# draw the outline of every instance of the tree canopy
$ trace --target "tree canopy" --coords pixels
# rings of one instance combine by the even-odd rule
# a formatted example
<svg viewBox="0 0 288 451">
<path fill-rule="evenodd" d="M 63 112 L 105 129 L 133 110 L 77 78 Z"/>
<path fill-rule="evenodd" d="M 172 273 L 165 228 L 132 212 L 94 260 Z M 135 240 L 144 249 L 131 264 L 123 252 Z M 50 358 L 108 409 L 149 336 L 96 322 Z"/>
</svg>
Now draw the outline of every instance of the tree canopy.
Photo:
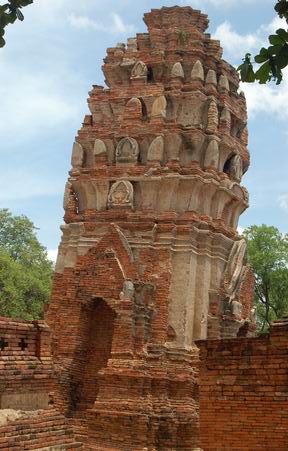
<svg viewBox="0 0 288 451">
<path fill-rule="evenodd" d="M 49 261 L 46 250 L 39 242 L 36 235 L 36 229 L 32 222 L 25 216 L 15 216 L 7 209 L 0 209 L 0 316 L 7 316 L 16 317 L 29 320 L 43 318 L 43 305 L 48 299 L 50 293 L 52 276 L 52 263 Z"/>
<path fill-rule="evenodd" d="M 5 31 L 5 27 L 9 25 L 14 23 L 17 19 L 21 21 L 25 20 L 21 9 L 26 6 L 33 3 L 33 0 L 8 0 L 4 5 L 0 5 L 0 47 L 2 47 L 6 44 L 4 37 Z"/>
<path fill-rule="evenodd" d="M 259 226 L 253 225 L 245 230 L 243 234 L 247 238 L 248 254 L 249 260 L 255 275 L 255 299 L 257 310 L 257 317 L 260 328 L 263 330 L 269 326 L 274 319 L 281 318 L 288 310 L 288 236 L 281 234 L 279 230 L 275 227 L 264 225 Z"/>
<path fill-rule="evenodd" d="M 283 74 L 282 70 L 288 65 L 288 30 L 281 28 L 274 31 L 276 32 L 268 37 L 270 45 L 266 48 L 264 46 L 254 58 L 254 62 L 260 65 L 256 70 L 254 69 L 250 53 L 246 54 L 242 64 L 237 68 L 240 73 L 241 81 L 251 83 L 257 81 L 261 84 L 264 84 L 272 80 L 276 81 L 276 84 L 280 84 L 283 78 Z M 278 0 L 275 5 L 274 8 L 280 18 L 284 18 L 288 24 L 288 0 Z"/>
</svg>

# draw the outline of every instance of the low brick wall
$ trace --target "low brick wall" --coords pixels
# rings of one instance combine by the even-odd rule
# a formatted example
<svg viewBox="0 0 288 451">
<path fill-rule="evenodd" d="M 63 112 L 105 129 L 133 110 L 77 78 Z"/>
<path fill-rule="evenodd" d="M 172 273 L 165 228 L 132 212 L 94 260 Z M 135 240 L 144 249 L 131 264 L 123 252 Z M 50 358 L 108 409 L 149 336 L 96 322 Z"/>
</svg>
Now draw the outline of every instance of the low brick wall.
<svg viewBox="0 0 288 451">
<path fill-rule="evenodd" d="M 202 341 L 196 342 L 200 349 L 201 366 L 200 371 L 200 420 L 202 447 L 205 451 L 220 451 L 224 450 L 235 451 L 269 450 L 288 451 L 288 321 L 274 323 L 269 334 L 256 338 L 244 338 L 220 340 Z"/>
<path fill-rule="evenodd" d="M 49 394 L 54 388 L 55 378 L 51 354 L 51 341 L 49 328 L 44 322 L 40 321 L 29 322 L 7 318 L 0 318 L 0 409 L 5 409 L 34 410 L 48 408 Z"/>
<path fill-rule="evenodd" d="M 43 321 L 24 321 L 8 318 L 0 318 L 0 450 L 18 451 L 29 450 L 41 450 L 45 451 L 68 450 L 73 451 L 82 447 L 81 443 L 76 442 L 70 422 L 55 409 L 49 406 L 49 395 L 55 388 L 55 374 L 51 354 L 51 335 L 48 327 Z"/>
<path fill-rule="evenodd" d="M 72 429 L 67 419 L 53 409 L 35 412 L 24 415 L 18 419 L 10 421 L 0 427 L 0 450 L 19 451 L 27 450 L 50 451 L 58 451 L 67 450 L 72 451 L 82 449 L 82 444 L 75 441 Z"/>
</svg>

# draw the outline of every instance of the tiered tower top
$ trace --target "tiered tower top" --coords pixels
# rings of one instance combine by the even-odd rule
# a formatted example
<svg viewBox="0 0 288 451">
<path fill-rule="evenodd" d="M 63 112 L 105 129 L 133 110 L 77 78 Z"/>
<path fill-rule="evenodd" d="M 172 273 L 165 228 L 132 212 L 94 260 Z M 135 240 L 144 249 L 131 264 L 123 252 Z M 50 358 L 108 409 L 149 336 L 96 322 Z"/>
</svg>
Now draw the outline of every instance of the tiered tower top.
<svg viewBox="0 0 288 451">
<path fill-rule="evenodd" d="M 111 189 L 116 190 L 120 206 L 122 195 L 126 201 L 121 206 L 140 211 L 150 210 L 157 214 L 166 211 L 176 212 L 178 216 L 192 212 L 210 219 L 229 235 L 237 226 L 239 216 L 249 203 L 247 191 L 239 186 L 242 175 L 249 165 L 249 156 L 247 148 L 246 105 L 243 93 L 238 93 L 239 81 L 237 70 L 221 59 L 222 51 L 219 42 L 205 33 L 208 23 L 207 16 L 189 7 L 164 8 L 144 14 L 149 33 L 137 34 L 136 38 L 128 39 L 127 45 L 120 43 L 115 47 L 108 48 L 103 68 L 108 89 L 95 85 L 88 99 L 91 116 L 86 116 L 73 150 L 71 175 L 65 196 L 66 222 L 81 221 L 91 217 L 91 209 L 99 220 L 103 211 L 118 206 Z M 202 183 L 201 191 L 206 201 L 197 202 L 196 187 L 196 175 Z M 158 184 L 153 183 L 153 199 L 146 200 L 150 182 L 154 182 L 158 176 Z M 126 182 L 119 187 L 111 187 L 112 183 L 124 177 Z M 167 177 L 178 176 L 178 183 L 174 180 L 173 187 L 166 183 Z M 169 195 L 169 201 L 161 203 L 165 189 Z M 190 179 L 190 194 L 185 196 L 188 179 Z M 93 183 L 97 194 L 91 199 L 91 189 Z M 96 186 L 102 178 L 101 191 Z"/>
</svg>

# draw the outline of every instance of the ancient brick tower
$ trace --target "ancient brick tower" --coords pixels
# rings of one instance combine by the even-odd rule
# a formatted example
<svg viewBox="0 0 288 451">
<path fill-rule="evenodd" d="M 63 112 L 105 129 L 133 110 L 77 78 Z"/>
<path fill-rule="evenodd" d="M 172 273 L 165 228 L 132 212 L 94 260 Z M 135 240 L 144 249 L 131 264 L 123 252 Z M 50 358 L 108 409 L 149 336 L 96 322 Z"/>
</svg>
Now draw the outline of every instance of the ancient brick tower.
<svg viewBox="0 0 288 451">
<path fill-rule="evenodd" d="M 55 394 L 55 404 L 76 419 L 85 419 L 87 448 L 136 450 L 169 449 L 197 450 L 199 446 L 196 372 L 197 349 L 193 343 L 197 339 L 243 336 L 253 330 L 252 289 L 253 279 L 246 261 L 245 242 L 236 232 L 239 216 L 248 206 L 247 190 L 239 185 L 249 163 L 247 140 L 245 97 L 238 90 L 238 77 L 235 69 L 221 59 L 222 50 L 218 42 L 205 33 L 208 23 L 206 16 L 190 8 L 171 7 L 154 10 L 144 16 L 149 31 L 108 50 L 103 69 L 108 87 L 94 86 L 87 101 L 92 115 L 86 116 L 73 148 L 72 165 L 64 196 L 65 222 L 57 263 L 53 291 L 47 319 L 54 337 L 53 352 L 59 375 L 59 392 Z"/>
</svg>

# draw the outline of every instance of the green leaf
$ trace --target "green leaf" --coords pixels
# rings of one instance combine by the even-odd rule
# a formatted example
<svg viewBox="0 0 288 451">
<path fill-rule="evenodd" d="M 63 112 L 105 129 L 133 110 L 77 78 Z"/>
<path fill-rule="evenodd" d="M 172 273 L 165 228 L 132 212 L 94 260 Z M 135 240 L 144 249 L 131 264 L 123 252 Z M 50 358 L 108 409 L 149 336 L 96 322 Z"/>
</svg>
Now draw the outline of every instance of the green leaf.
<svg viewBox="0 0 288 451">
<path fill-rule="evenodd" d="M 255 61 L 258 63 L 262 63 L 268 60 L 270 56 L 268 50 L 265 48 L 261 48 L 260 52 L 258 53 L 260 54 L 255 57 Z"/>
<path fill-rule="evenodd" d="M 239 69 L 241 78 L 241 81 L 250 83 L 255 81 L 255 76 L 253 68 L 251 64 L 244 63 L 237 69 Z"/>
<path fill-rule="evenodd" d="M 4 14 L 0 16 L 0 28 L 4 28 L 5 27 L 11 22 L 10 19 L 10 15 L 6 13 L 4 13 Z"/>
<path fill-rule="evenodd" d="M 24 16 L 19 8 L 17 8 L 16 11 L 17 18 L 21 21 L 25 20 L 24 19 Z"/>
<path fill-rule="evenodd" d="M 269 58 L 270 57 L 263 56 L 259 54 L 260 55 L 256 55 L 254 59 L 256 63 L 261 64 L 268 60 Z"/>
<path fill-rule="evenodd" d="M 281 69 L 278 67 L 277 66 L 276 73 L 276 80 L 277 80 L 276 84 L 279 85 L 281 82 L 283 78 L 283 75 Z"/>
<path fill-rule="evenodd" d="M 285 44 L 277 55 L 276 58 L 276 63 L 279 67 L 281 69 L 285 68 L 288 64 L 288 45 L 286 44 Z"/>
<path fill-rule="evenodd" d="M 271 79 L 271 66 L 270 61 L 268 61 L 262 65 L 257 71 L 255 75 L 257 80 L 259 80 L 260 84 L 264 84 L 265 83 Z"/>
<path fill-rule="evenodd" d="M 269 42 L 273 45 L 280 45 L 284 43 L 286 41 L 284 40 L 283 40 L 281 36 L 277 35 L 270 35 L 269 38 Z"/>
<path fill-rule="evenodd" d="M 263 47 L 262 47 L 260 51 L 260 55 L 264 57 L 265 55 L 268 59 L 269 56 L 269 53 L 267 49 Z"/>
<path fill-rule="evenodd" d="M 288 42 L 288 32 L 286 30 L 282 29 L 278 29 L 276 32 L 283 40 L 284 41 Z"/>
<path fill-rule="evenodd" d="M 13 11 L 9 14 L 9 22 L 13 24 L 17 19 L 17 15 L 16 11 L 17 10 Z"/>
<path fill-rule="evenodd" d="M 244 57 L 243 62 L 237 69 L 240 73 L 241 81 L 246 82 L 251 82 L 255 81 L 255 76 L 253 68 L 251 61 L 251 55 L 252 54 L 248 53 L 245 55 L 245 59 Z"/>
<path fill-rule="evenodd" d="M 274 57 L 271 57 L 269 61 L 272 74 L 272 75 L 275 81 L 276 78 L 277 80 L 277 75 L 279 71 L 279 67 L 278 69 L 276 61 Z"/>
<path fill-rule="evenodd" d="M 0 15 L 6 12 L 8 8 L 9 5 L 8 4 L 0 6 Z"/>
<path fill-rule="evenodd" d="M 286 17 L 286 16 L 288 13 L 288 2 L 285 0 L 278 0 L 274 8 L 276 12 L 277 12 L 280 17 Z"/>
<path fill-rule="evenodd" d="M 33 0 L 9 0 L 9 3 L 3 4 L 5 5 L 0 5 L 0 47 L 3 47 L 5 45 L 5 41 L 3 37 L 4 33 L 4 29 L 7 25 L 12 24 L 17 20 L 24 21 L 24 16 L 20 9 L 21 8 L 29 5 L 33 3 Z"/>
<path fill-rule="evenodd" d="M 255 80 L 255 75 L 252 65 L 249 68 L 246 76 L 246 80 L 244 80 L 248 83 L 253 83 Z"/>
<path fill-rule="evenodd" d="M 19 0 L 18 3 L 19 7 L 23 7 L 28 6 L 28 5 L 33 3 L 33 0 Z"/>
<path fill-rule="evenodd" d="M 273 310 L 269 308 L 269 322 L 273 321 L 275 313 L 280 318 L 288 307 L 288 241 L 286 236 L 281 234 L 277 228 L 265 225 L 257 226 L 255 225 L 245 229 L 244 234 L 247 240 L 247 246 L 249 262 L 253 269 L 256 281 L 255 299 L 257 307 L 257 319 L 261 326 L 267 319 L 267 312 L 265 313 L 265 307 L 273 306 Z"/>
<path fill-rule="evenodd" d="M 48 299 L 51 285 L 52 267 L 51 263 L 48 259 L 46 250 L 38 241 L 33 223 L 26 216 L 14 216 L 6 209 L 0 209 L 0 315 L 9 316 L 16 316 L 26 319 L 33 319 L 40 318 L 43 314 L 43 305 Z"/>
<path fill-rule="evenodd" d="M 277 45 L 271 46 L 268 48 L 268 51 L 270 55 L 277 55 L 282 48 L 283 46 L 283 42 L 281 45 Z"/>
</svg>

